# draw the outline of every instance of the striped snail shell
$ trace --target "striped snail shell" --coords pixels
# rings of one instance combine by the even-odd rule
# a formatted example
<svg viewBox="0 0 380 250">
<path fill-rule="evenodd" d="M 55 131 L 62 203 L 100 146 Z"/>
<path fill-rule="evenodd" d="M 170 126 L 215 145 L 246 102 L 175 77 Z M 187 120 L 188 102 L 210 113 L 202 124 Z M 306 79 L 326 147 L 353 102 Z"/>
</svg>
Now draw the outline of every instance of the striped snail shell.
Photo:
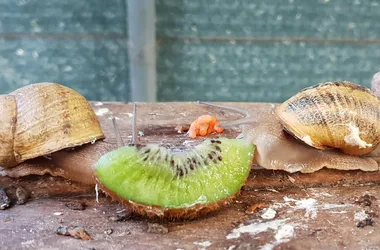
<svg viewBox="0 0 380 250">
<path fill-rule="evenodd" d="M 374 150 L 380 144 L 380 101 L 369 89 L 347 81 L 339 82 L 328 82 L 306 88 L 277 107 L 275 112 L 285 130 L 307 144 L 317 149 L 336 148 L 347 154 L 354 155 L 364 155 Z"/>
</svg>

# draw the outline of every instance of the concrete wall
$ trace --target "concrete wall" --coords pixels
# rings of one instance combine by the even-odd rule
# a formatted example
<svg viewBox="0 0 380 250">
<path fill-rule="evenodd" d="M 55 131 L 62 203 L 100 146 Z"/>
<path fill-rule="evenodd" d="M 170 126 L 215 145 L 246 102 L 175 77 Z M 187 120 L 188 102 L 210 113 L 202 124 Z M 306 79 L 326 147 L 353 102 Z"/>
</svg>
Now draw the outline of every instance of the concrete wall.
<svg viewBox="0 0 380 250">
<path fill-rule="evenodd" d="M 373 73 L 380 70 L 380 5 L 379 1 L 341 0 L 238 0 L 233 1 L 219 0 L 156 0 L 157 22 L 157 69 L 158 101 L 187 101 L 198 100 L 221 101 L 265 101 L 276 102 L 284 100 L 302 88 L 324 81 L 348 79 L 368 87 Z M 90 1 L 62 0 L 0 0 L 0 93 L 7 93 L 19 87 L 33 82 L 50 81 L 60 82 L 79 91 L 91 100 L 126 101 L 130 100 L 127 36 L 127 0 Z"/>
</svg>

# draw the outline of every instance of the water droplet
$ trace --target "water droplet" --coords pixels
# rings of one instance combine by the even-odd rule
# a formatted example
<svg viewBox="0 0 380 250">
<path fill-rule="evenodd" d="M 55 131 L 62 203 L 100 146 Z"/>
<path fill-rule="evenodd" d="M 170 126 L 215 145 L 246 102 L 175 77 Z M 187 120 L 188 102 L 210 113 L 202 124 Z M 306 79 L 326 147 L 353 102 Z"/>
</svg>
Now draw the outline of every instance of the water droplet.
<svg viewBox="0 0 380 250">
<path fill-rule="evenodd" d="M 208 55 L 211 61 L 211 63 L 215 64 L 216 62 L 217 61 L 215 56 L 211 54 Z"/>
<path fill-rule="evenodd" d="M 17 2 L 17 6 L 22 6 L 26 4 L 27 4 L 27 0 L 21 0 Z"/>
<path fill-rule="evenodd" d="M 196 26 L 192 25 L 191 28 L 192 31 L 194 32 L 198 32 L 198 30 Z"/>
<path fill-rule="evenodd" d="M 25 52 L 23 49 L 17 49 L 16 51 L 16 55 L 21 56 L 23 56 Z"/>
<path fill-rule="evenodd" d="M 32 19 L 30 23 L 31 27 L 32 27 L 32 31 L 36 33 L 38 33 L 42 31 L 41 27 L 38 25 L 38 19 Z"/>
<path fill-rule="evenodd" d="M 66 65 L 63 70 L 65 72 L 71 72 L 73 70 L 72 66 L 68 65 Z"/>
<path fill-rule="evenodd" d="M 207 197 L 205 195 L 201 195 L 197 200 L 196 203 L 203 203 L 207 202 Z"/>
<path fill-rule="evenodd" d="M 38 52 L 34 51 L 32 54 L 32 57 L 36 59 L 40 57 L 39 56 Z"/>
</svg>

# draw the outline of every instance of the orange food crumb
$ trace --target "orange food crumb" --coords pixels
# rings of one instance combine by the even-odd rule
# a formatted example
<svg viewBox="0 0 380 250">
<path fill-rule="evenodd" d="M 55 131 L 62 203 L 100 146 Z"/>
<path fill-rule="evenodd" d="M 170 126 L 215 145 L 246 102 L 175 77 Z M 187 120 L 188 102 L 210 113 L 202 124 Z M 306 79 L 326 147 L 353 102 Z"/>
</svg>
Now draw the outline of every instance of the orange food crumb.
<svg viewBox="0 0 380 250">
<path fill-rule="evenodd" d="M 254 204 L 246 210 L 247 215 L 248 214 L 252 214 L 256 213 L 259 209 L 261 209 L 269 207 L 269 204 L 261 203 L 256 203 L 258 204 Z"/>
<path fill-rule="evenodd" d="M 218 122 L 214 116 L 208 115 L 203 115 L 199 117 L 195 120 L 195 121 L 191 123 L 188 133 L 190 138 L 195 138 L 200 135 L 201 136 L 205 136 L 215 132 L 220 133 L 224 132 L 224 128 L 221 127 L 219 122 Z"/>
</svg>

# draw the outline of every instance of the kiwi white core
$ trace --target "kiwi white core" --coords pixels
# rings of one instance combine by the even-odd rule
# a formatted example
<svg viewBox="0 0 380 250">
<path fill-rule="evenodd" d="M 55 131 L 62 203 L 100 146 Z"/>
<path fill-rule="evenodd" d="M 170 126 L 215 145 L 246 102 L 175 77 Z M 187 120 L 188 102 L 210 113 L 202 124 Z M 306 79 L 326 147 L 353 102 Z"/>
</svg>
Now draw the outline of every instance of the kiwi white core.
<svg viewBox="0 0 380 250">
<path fill-rule="evenodd" d="M 213 163 L 222 162 L 223 160 L 221 153 L 220 140 L 210 140 L 209 142 L 205 142 L 196 146 L 195 146 L 194 150 L 185 150 L 177 148 L 171 148 L 171 149 L 156 145 L 152 144 L 148 145 L 143 148 L 139 149 L 141 160 L 152 166 L 155 165 L 170 164 L 173 175 L 178 177 L 183 176 L 191 172 L 200 167 L 204 167 L 213 161 Z"/>
</svg>

